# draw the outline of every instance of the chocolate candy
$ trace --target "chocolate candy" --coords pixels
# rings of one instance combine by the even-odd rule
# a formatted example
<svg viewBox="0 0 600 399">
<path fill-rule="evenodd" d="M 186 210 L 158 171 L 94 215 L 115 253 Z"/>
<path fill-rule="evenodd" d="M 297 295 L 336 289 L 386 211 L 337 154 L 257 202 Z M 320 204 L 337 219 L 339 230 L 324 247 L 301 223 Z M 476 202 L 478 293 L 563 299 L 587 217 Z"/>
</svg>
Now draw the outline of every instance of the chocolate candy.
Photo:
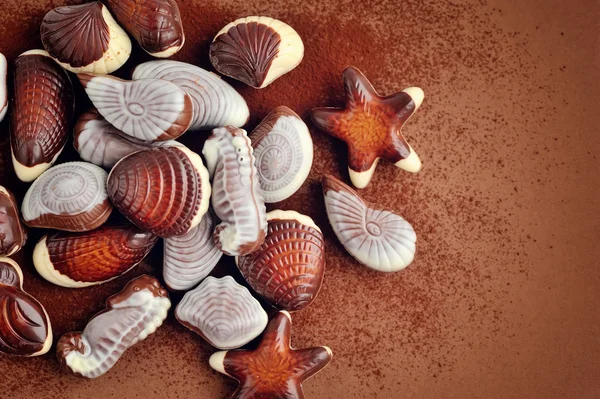
<svg viewBox="0 0 600 399">
<path fill-rule="evenodd" d="M 349 253 L 361 263 L 375 270 L 385 272 L 394 272 L 405 268 L 413 261 L 416 249 L 416 235 L 411 225 L 399 215 L 393 211 L 384 207 L 378 206 L 361 198 L 357 192 L 334 177 L 325 175 L 323 179 L 323 190 L 327 214 L 333 230 L 339 240 Z"/>
<path fill-rule="evenodd" d="M 210 366 L 214 369 L 237 380 L 240 384 L 231 398 L 240 399 L 263 398 L 294 399 L 301 399 L 305 397 L 302 388 L 302 383 L 324 368 L 331 361 L 332 351 L 327 347 L 315 347 L 296 350 L 291 347 L 291 315 L 285 311 L 280 311 L 268 325 L 258 348 L 254 350 L 237 350 L 215 353 L 210 358 Z"/>
<path fill-rule="evenodd" d="M 230 275 L 222 278 L 211 277 L 206 278 L 196 289 L 187 292 L 175 310 L 175 316 L 180 323 L 200 335 L 212 345 L 220 349 L 231 349 L 241 347 L 260 335 L 267 325 L 268 319 L 267 313 L 262 309 L 260 304 L 250 293 L 248 289 L 238 284 Z"/>
<path fill-rule="evenodd" d="M 99 0 L 84 4 L 59 7 L 52 10 L 45 15 L 40 28 L 41 38 L 44 48 L 63 68 L 75 73 L 87 72 L 104 74 L 113 72 L 121 67 L 128 59 L 131 53 L 131 41 L 123 29 L 116 22 L 106 7 Z"/>
<path fill-rule="evenodd" d="M 202 152 L 207 162 L 207 166 L 213 182 L 212 206 L 216 214 L 222 221 L 216 228 L 214 235 L 216 244 L 226 255 L 244 255 L 250 253 L 259 248 L 264 240 L 267 226 L 266 219 L 266 210 L 250 141 L 245 130 L 229 126 L 229 127 L 214 129 L 211 135 L 206 141 Z"/>
<path fill-rule="evenodd" d="M 43 278 L 52 283 L 63 287 L 74 288 L 86 287 L 103 283 L 111 280 L 125 273 L 141 262 L 148 254 L 156 242 L 158 237 L 132 226 L 104 226 L 90 232 L 76 233 L 57 232 L 42 237 L 35 247 L 33 254 L 33 262 L 36 269 Z"/>
<path fill-rule="evenodd" d="M 77 376 L 88 378 L 95 378 L 104 374 L 112 368 L 126 350 L 156 331 L 167 317 L 167 312 L 171 305 L 167 292 L 154 277 L 143 275 L 130 281 L 122 291 L 108 298 L 105 309 L 93 317 L 88 323 L 83 332 L 71 332 L 64 335 L 59 339 L 57 346 L 57 357 L 62 366 L 71 373 Z"/>
<path fill-rule="evenodd" d="M 50 320 L 44 307 L 33 297 L 23 290 L 23 275 L 19 265 L 10 258 L 0 257 L 0 302 L 3 306 L 0 306 L 0 352 L 13 355 L 28 356 L 36 356 L 46 354 L 51 347 L 53 338 Z"/>
<path fill-rule="evenodd" d="M 225 26 L 215 37 L 210 47 L 210 59 L 217 72 L 241 81 L 255 88 L 264 88 L 281 76 L 295 68 L 302 61 L 304 53 L 304 46 L 300 37 L 293 28 L 281 21 L 269 17 L 259 16 L 252 16 L 239 19 Z"/>
<path fill-rule="evenodd" d="M 16 200 L 12 193 L 0 185 L 0 256 L 9 256 L 14 254 L 22 248 L 26 241 L 27 235 L 21 223 Z"/>
<path fill-rule="evenodd" d="M 6 115 L 8 107 L 8 99 L 7 78 L 8 66 L 6 58 L 1 52 L 0 55 L 0 123 Z"/>
<path fill-rule="evenodd" d="M 67 139 L 69 127 L 73 114 L 73 89 L 68 75 L 49 55 L 45 50 L 31 50 L 22 54 L 16 59 L 14 70 L 14 101 L 12 102 L 10 138 L 13 163 L 15 171 L 19 179 L 25 182 L 33 181 L 54 163 L 63 149 Z"/>
<path fill-rule="evenodd" d="M 312 165 L 313 157 L 313 143 L 307 126 L 297 114 L 287 107 L 281 106 L 272 110 L 256 129 L 250 135 L 256 159 L 256 164 L 264 197 L 267 203 L 279 202 L 290 197 L 300 188 L 308 176 Z"/>
</svg>

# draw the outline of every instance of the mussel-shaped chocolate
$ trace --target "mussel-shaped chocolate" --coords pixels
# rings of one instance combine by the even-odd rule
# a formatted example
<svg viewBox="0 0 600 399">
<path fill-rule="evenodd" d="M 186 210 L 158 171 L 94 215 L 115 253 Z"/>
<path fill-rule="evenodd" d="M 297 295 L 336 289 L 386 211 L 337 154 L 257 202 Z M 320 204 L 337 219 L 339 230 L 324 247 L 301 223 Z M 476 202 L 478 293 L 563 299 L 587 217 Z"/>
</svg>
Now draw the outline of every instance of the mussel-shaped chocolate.
<svg viewBox="0 0 600 399">
<path fill-rule="evenodd" d="M 206 141 L 202 152 L 207 162 L 207 166 L 213 183 L 212 205 L 216 214 L 222 222 L 215 229 L 214 237 L 218 247 L 227 255 L 243 255 L 253 252 L 263 243 L 267 228 L 266 217 L 266 209 L 261 189 L 250 139 L 245 130 L 230 126 L 222 128 L 214 129 L 211 135 Z"/>
<path fill-rule="evenodd" d="M 351 255 L 361 263 L 375 270 L 385 272 L 394 272 L 405 268 L 413 261 L 416 249 L 416 234 L 410 223 L 392 210 L 370 203 L 359 196 L 357 192 L 339 180 L 331 176 L 323 176 L 323 191 L 327 215 L 333 230 L 340 242 Z"/>
<path fill-rule="evenodd" d="M 246 101 L 235 89 L 217 75 L 191 64 L 170 60 L 158 60 L 144 63 L 137 66 L 133 73 L 133 80 L 146 79 L 163 79 L 176 84 L 186 91 L 192 99 L 194 114 L 190 130 L 211 129 L 217 127 L 232 125 L 238 127 L 245 125 L 249 117 L 249 111 Z"/>
<path fill-rule="evenodd" d="M 192 120 L 193 108 L 191 98 L 185 91 L 175 84 L 164 80 L 154 79 L 148 79 L 133 81 L 128 81 L 107 75 L 78 74 L 78 76 L 88 96 L 101 115 L 110 123 L 124 133 L 136 139 L 148 142 L 161 141 L 177 138 L 187 130 Z"/>
<path fill-rule="evenodd" d="M 110 198 L 117 209 L 135 225 L 158 236 L 165 238 L 185 234 L 198 225 L 208 209 L 211 192 L 208 173 L 199 155 L 184 147 L 159 147 L 136 152 L 124 158 L 115 165 L 110 173 L 107 185 Z"/>
<path fill-rule="evenodd" d="M 261 247 L 251 254 L 236 258 L 236 262 L 240 271 L 252 289 L 274 306 L 289 311 L 298 311 L 308 306 L 316 297 L 320 289 L 323 279 L 325 263 L 324 248 L 324 239 L 321 231 L 311 218 L 293 211 L 287 211 L 275 210 L 267 214 L 268 226 L 268 232 L 265 240 Z"/>
<path fill-rule="evenodd" d="M 125 273 L 141 262 L 148 254 L 157 240 L 156 236 L 132 226 L 104 226 L 88 232 L 78 233 L 57 232 L 44 236 L 37 244 L 33 253 L 33 262 L 36 269 L 43 278 L 52 283 L 63 287 L 74 288 L 86 287 L 103 283 L 111 280 Z"/>
<path fill-rule="evenodd" d="M 185 41 L 185 37 L 179 9 L 175 0 L 107 0 L 107 4 L 117 19 L 136 40 L 144 50 L 154 57 L 165 58 L 172 56 L 181 49 Z"/>
<path fill-rule="evenodd" d="M 131 53 L 131 41 L 125 32 L 116 22 L 106 7 L 99 0 L 83 4 L 58 7 L 48 12 L 43 19 L 40 29 L 42 43 L 47 52 L 64 68 L 75 73 L 87 72 L 103 74 L 110 73 L 120 68 L 128 59 Z"/>
<path fill-rule="evenodd" d="M 50 320 L 44 307 L 33 297 L 23 290 L 23 275 L 19 265 L 10 258 L 0 257 L 0 352 L 8 354 L 24 356 L 36 356 L 46 354 L 51 347 L 53 338 Z"/>
<path fill-rule="evenodd" d="M 6 58 L 1 52 L 0 55 L 0 123 L 6 115 L 8 107 L 8 97 L 7 78 L 8 66 Z"/>
<path fill-rule="evenodd" d="M 30 50 L 20 55 L 15 61 L 14 74 L 14 99 L 12 103 L 10 136 L 13 163 L 15 171 L 19 179 L 25 182 L 33 181 L 54 163 L 63 149 L 67 139 L 74 108 L 73 99 L 73 90 L 69 76 L 49 55 L 45 50 Z"/>
<path fill-rule="evenodd" d="M 143 340 L 161 326 L 166 317 L 171 304 L 167 292 L 154 277 L 143 275 L 130 281 L 122 291 L 108 298 L 105 309 L 93 317 L 88 323 L 83 332 L 71 332 L 64 335 L 59 339 L 57 346 L 57 357 L 62 366 L 72 374 L 86 378 L 96 378 L 110 370 L 128 348 Z"/>
<path fill-rule="evenodd" d="M 268 316 L 260 304 L 245 287 L 239 284 L 229 275 L 222 278 L 217 278 L 209 276 L 196 289 L 187 292 L 175 310 L 175 316 L 180 323 L 200 335 L 212 345 L 220 349 L 229 349 L 238 348 L 248 343 L 262 333 L 268 322 Z"/>
<path fill-rule="evenodd" d="M 29 188 L 22 203 L 22 215 L 24 223 L 30 227 L 49 228 L 66 231 L 81 232 L 92 230 L 102 225 L 108 218 L 113 209 L 108 197 L 106 188 L 107 174 L 101 167 L 85 162 L 71 162 L 54 166 L 42 174 Z"/>
<path fill-rule="evenodd" d="M 0 185 L 0 256 L 9 256 L 14 254 L 22 248 L 26 241 L 27 235 L 20 221 L 17 202 L 13 194 Z"/>
<path fill-rule="evenodd" d="M 259 16 L 252 16 L 236 20 L 223 28 L 215 37 L 210 47 L 210 59 L 217 72 L 241 81 L 255 88 L 264 88 L 276 79 L 292 70 L 302 61 L 304 53 L 304 45 L 299 35 L 293 28 L 281 21 L 269 17 Z"/>
</svg>

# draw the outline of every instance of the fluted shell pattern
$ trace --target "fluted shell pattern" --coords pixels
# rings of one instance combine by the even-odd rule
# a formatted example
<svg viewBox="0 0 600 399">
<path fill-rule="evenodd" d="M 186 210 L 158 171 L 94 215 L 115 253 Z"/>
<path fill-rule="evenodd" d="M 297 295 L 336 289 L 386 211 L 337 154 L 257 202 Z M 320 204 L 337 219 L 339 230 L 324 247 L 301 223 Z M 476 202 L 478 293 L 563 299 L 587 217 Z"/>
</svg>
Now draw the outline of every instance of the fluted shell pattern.
<svg viewBox="0 0 600 399">
<path fill-rule="evenodd" d="M 110 198 L 117 209 L 133 223 L 143 229 L 164 238 L 185 234 L 198 225 L 208 209 L 211 192 L 208 173 L 199 155 L 182 146 L 152 148 L 134 153 L 124 158 L 115 165 L 109 176 L 107 185 Z"/>
<path fill-rule="evenodd" d="M 230 125 L 238 127 L 245 125 L 249 118 L 249 108 L 243 97 L 231 86 L 217 75 L 194 65 L 182 62 L 170 60 L 158 60 L 140 64 L 134 70 L 132 79 L 136 80 L 149 78 L 166 80 L 176 84 L 186 91 L 192 99 L 194 114 L 190 130 L 210 129 Z"/>
<path fill-rule="evenodd" d="M 323 191 L 328 218 L 334 232 L 341 243 L 349 253 L 361 263 L 373 269 L 384 272 L 394 272 L 405 268 L 413 261 L 416 249 L 416 234 L 411 224 L 392 210 L 373 204 L 361 198 L 356 191 L 340 181 L 330 176 L 323 176 Z"/>
<path fill-rule="evenodd" d="M 236 262 L 240 271 L 252 289 L 274 306 L 289 311 L 298 311 L 308 306 L 316 297 L 322 284 L 325 266 L 324 239 L 321 231 L 311 218 L 293 211 L 286 211 L 276 210 L 268 213 L 268 233 L 262 246 L 254 252 L 246 256 L 236 258 Z"/>
<path fill-rule="evenodd" d="M 59 230 L 78 232 L 93 230 L 103 224 L 109 218 L 112 208 L 106 190 L 107 173 L 101 167 L 85 162 L 71 162 L 55 166 L 43 173 L 29 188 L 22 203 L 22 216 L 24 223 L 31 227 L 51 228 Z"/>
<path fill-rule="evenodd" d="M 209 211 L 202 218 L 200 223 L 186 234 L 164 239 L 163 277 L 167 287 L 173 290 L 179 290 L 184 291 L 192 288 L 205 278 L 213 269 L 221 258 L 223 254 L 215 244 L 213 237 L 215 222 L 211 212 Z"/>
<path fill-rule="evenodd" d="M 222 278 L 217 278 L 210 276 L 205 279 L 197 288 L 185 294 L 182 300 L 175 310 L 175 315 L 178 321 L 207 340 L 210 344 L 220 349 L 229 349 L 238 348 L 248 343 L 261 334 L 268 322 L 268 316 L 258 301 L 251 294 L 248 289 L 239 284 L 229 275 Z"/>
<path fill-rule="evenodd" d="M 8 64 L 5 56 L 0 52 L 0 123 L 6 115 L 8 107 L 8 93 L 7 82 Z"/>
<path fill-rule="evenodd" d="M 203 152 L 213 183 L 212 205 L 216 214 L 222 221 L 216 228 L 214 235 L 215 241 L 220 249 L 227 255 L 244 255 L 250 253 L 259 248 L 264 240 L 267 228 L 266 217 L 266 209 L 256 167 L 251 142 L 247 135 L 245 130 L 230 126 L 228 127 L 215 129 L 205 143 Z"/>
<path fill-rule="evenodd" d="M 193 108 L 190 96 L 176 84 L 161 79 L 146 79 L 134 81 L 127 81 L 111 76 L 105 76 L 86 74 L 80 74 L 78 76 L 88 96 L 101 115 L 114 126 L 124 133 L 136 139 L 149 142 L 170 140 L 177 138 L 187 130 L 192 120 Z"/>
</svg>

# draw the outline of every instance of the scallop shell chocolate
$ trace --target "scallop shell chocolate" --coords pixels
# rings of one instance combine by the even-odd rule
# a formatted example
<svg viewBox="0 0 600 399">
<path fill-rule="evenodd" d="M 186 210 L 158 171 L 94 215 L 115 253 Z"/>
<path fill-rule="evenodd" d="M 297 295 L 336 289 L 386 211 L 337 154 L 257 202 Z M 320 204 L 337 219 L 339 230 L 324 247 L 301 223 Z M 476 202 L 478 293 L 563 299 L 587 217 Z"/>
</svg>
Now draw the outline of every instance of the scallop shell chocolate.
<svg viewBox="0 0 600 399">
<path fill-rule="evenodd" d="M 196 289 L 187 292 L 175 310 L 175 316 L 179 322 L 204 338 L 212 345 L 220 349 L 229 349 L 238 348 L 248 343 L 261 334 L 268 322 L 267 314 L 258 301 L 251 294 L 248 289 L 239 284 L 229 275 L 222 278 L 217 278 L 209 276 Z"/>
<path fill-rule="evenodd" d="M 133 73 L 133 80 L 146 79 L 163 79 L 176 84 L 186 91 L 192 99 L 194 114 L 189 130 L 209 129 L 230 125 L 238 127 L 245 125 L 249 118 L 249 110 L 246 101 L 235 89 L 217 75 L 191 64 L 170 60 L 158 60 L 144 63 L 137 66 Z"/>
<path fill-rule="evenodd" d="M 20 221 L 17 202 L 13 194 L 0 185 L 0 256 L 11 256 L 20 250 L 26 242 L 27 234 Z"/>
<path fill-rule="evenodd" d="M 385 272 L 394 272 L 405 268 L 413 261 L 416 249 L 416 234 L 410 223 L 392 210 L 373 204 L 363 199 L 351 188 L 334 177 L 323 176 L 323 190 L 327 215 L 333 230 L 340 242 L 351 255 L 361 263 L 375 270 Z"/>
<path fill-rule="evenodd" d="M 45 15 L 40 28 L 41 38 L 44 48 L 63 68 L 75 73 L 83 72 L 104 74 L 113 72 L 121 67 L 128 59 L 131 53 L 131 41 L 125 32 L 116 22 L 106 7 L 99 0 L 84 4 L 64 6 L 53 9 Z"/>
<path fill-rule="evenodd" d="M 241 81 L 255 88 L 264 88 L 281 76 L 291 71 L 302 61 L 304 53 L 304 45 L 299 35 L 293 28 L 281 21 L 269 17 L 259 16 L 252 16 L 236 20 L 223 28 L 215 37 L 210 47 L 210 59 L 217 72 Z"/>
<path fill-rule="evenodd" d="M 0 52 L 0 123 L 6 115 L 8 107 L 8 95 L 7 80 L 8 64 L 5 56 Z"/>
<path fill-rule="evenodd" d="M 124 133 L 136 139 L 147 142 L 162 141 L 177 138 L 187 130 L 191 122 L 193 110 L 191 98 L 183 89 L 173 83 L 164 80 L 154 79 L 146 79 L 134 81 L 127 81 L 111 76 L 80 74 L 78 76 L 88 96 L 101 115 L 110 123 Z"/>
<path fill-rule="evenodd" d="M 208 209 L 211 192 L 208 173 L 199 155 L 182 146 L 180 147 L 159 147 L 136 152 L 120 160 L 110 172 L 107 185 L 110 198 L 117 209 L 135 225 L 158 236 L 165 238 L 186 234 L 199 223 Z"/>
<path fill-rule="evenodd" d="M 272 203 L 282 201 L 294 194 L 302 185 L 308 176 L 311 169 L 313 158 L 313 143 L 307 126 L 297 114 L 287 107 L 281 106 L 273 110 L 250 135 L 262 190 L 266 203 Z"/>
<path fill-rule="evenodd" d="M 102 225 L 108 219 L 113 208 L 108 198 L 106 187 L 107 174 L 101 167 L 85 162 L 71 162 L 54 166 L 42 174 L 29 188 L 23 200 L 22 207 L 22 217 L 25 224 L 31 227 L 48 228 L 65 231 L 80 232 L 92 230 Z"/>
</svg>

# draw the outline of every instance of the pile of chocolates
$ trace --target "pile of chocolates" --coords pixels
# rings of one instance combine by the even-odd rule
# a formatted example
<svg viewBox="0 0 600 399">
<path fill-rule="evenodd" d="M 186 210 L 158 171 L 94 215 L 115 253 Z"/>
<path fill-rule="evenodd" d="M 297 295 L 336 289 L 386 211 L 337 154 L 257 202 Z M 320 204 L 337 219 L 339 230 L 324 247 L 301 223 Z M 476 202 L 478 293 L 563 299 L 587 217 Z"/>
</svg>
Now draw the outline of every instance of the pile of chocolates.
<svg viewBox="0 0 600 399">
<path fill-rule="evenodd" d="M 243 97 L 218 75 L 185 62 L 158 59 L 136 66 L 129 81 L 109 75 L 127 62 L 133 48 L 128 33 L 152 56 L 167 59 L 183 47 L 186 38 L 175 0 L 110 0 L 56 8 L 46 14 L 40 29 L 43 48 L 24 52 L 12 64 L 14 92 L 10 102 L 10 144 L 14 169 L 19 180 L 31 183 L 20 207 L 11 193 L 0 185 L 0 297 L 5 304 L 0 311 L 0 352 L 31 357 L 49 352 L 53 341 L 51 322 L 42 304 L 23 290 L 23 275 L 18 265 L 8 257 L 23 248 L 27 235 L 24 226 L 51 230 L 34 246 L 33 263 L 38 273 L 50 283 L 74 289 L 105 283 L 139 265 L 161 238 L 164 244 L 163 279 L 167 289 L 186 293 L 175 309 L 176 320 L 222 351 L 211 355 L 210 366 L 240 382 L 235 398 L 266 397 L 301 398 L 303 381 L 328 365 L 333 353 L 326 347 L 295 350 L 290 347 L 291 312 L 303 310 L 315 300 L 324 279 L 325 249 L 323 233 L 311 218 L 292 210 L 266 211 L 265 203 L 277 203 L 292 196 L 308 178 L 313 160 L 313 144 L 308 127 L 297 113 L 283 105 L 274 109 L 249 136 L 242 128 L 249 120 L 249 109 Z M 380 96 L 357 68 L 349 67 L 343 74 L 347 104 L 346 109 L 318 108 L 310 113 L 316 127 L 348 143 L 349 175 L 355 188 L 367 186 L 381 157 L 410 172 L 419 172 L 422 163 L 400 133 L 403 125 L 419 107 L 424 96 L 419 88 L 411 88 L 387 97 Z M 80 377 L 95 378 L 107 373 L 125 351 L 161 326 L 171 306 L 168 292 L 155 277 L 143 275 L 128 282 L 121 292 L 107 299 L 106 308 L 91 319 L 83 331 L 67 333 L 58 340 L 56 355 L 66 370 Z M 416 234 L 410 224 L 394 211 L 363 200 L 355 190 L 333 176 L 322 176 L 323 195 L 329 221 L 340 242 L 358 262 L 381 272 L 395 272 L 411 264 L 415 254 Z M 269 17 L 253 16 L 233 21 L 216 34 L 208 55 L 216 71 L 260 90 L 299 65 L 304 55 L 303 41 L 294 29 L 283 22 Z M 218 278 L 208 276 L 224 254 L 233 257 L 250 290 L 229 276 Z M 78 80 L 94 106 L 74 123 L 73 77 Z M 188 131 L 211 130 L 200 155 L 175 140 Z M 0 53 L 0 120 L 5 116 L 9 104 L 6 81 L 8 63 Z M 83 161 L 54 164 L 64 147 L 73 124 L 73 144 Z M 270 321 L 257 296 L 281 311 Z M 106 222 L 113 211 L 121 213 L 130 223 L 115 225 Z M 254 350 L 237 350 L 262 334 L 261 344 Z"/>
</svg>

